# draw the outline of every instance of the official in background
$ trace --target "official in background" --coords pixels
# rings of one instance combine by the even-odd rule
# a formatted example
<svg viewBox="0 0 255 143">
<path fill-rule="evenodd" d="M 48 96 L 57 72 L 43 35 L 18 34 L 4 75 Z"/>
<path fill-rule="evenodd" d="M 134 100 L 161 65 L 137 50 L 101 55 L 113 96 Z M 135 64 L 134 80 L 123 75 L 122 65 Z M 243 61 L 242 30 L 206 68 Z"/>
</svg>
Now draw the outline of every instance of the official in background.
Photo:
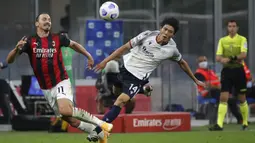
<svg viewBox="0 0 255 143">
<path fill-rule="evenodd" d="M 218 115 L 217 124 L 208 129 L 212 131 L 223 130 L 223 123 L 228 109 L 227 104 L 230 92 L 233 86 L 240 102 L 240 109 L 242 116 L 243 120 L 242 129 L 246 130 L 248 126 L 248 105 L 246 101 L 246 90 L 247 92 L 246 83 L 246 78 L 243 63 L 247 55 L 247 41 L 245 37 L 240 35 L 237 33 L 238 29 L 238 25 L 235 20 L 231 20 L 227 22 L 228 36 L 223 37 L 219 40 L 218 47 L 216 55 L 216 61 L 222 64 L 223 68 L 221 72 L 221 90 L 220 101 L 218 111 Z"/>
</svg>

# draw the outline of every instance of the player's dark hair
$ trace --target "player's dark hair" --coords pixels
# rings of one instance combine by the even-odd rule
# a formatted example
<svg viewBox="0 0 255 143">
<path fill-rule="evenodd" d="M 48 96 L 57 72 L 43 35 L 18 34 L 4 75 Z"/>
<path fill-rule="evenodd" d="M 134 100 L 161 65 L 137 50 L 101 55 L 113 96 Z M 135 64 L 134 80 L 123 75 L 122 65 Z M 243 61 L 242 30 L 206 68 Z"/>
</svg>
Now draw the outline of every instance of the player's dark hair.
<svg viewBox="0 0 255 143">
<path fill-rule="evenodd" d="M 166 17 L 168 18 L 164 18 L 160 25 L 162 27 L 165 25 L 169 25 L 173 27 L 174 29 L 174 34 L 178 32 L 179 28 L 179 21 L 176 19 L 172 17 Z"/>
<path fill-rule="evenodd" d="M 237 21 L 232 19 L 232 20 L 227 21 L 227 25 L 230 23 L 236 23 L 237 27 L 238 25 Z"/>
<path fill-rule="evenodd" d="M 40 15 L 44 14 L 48 14 L 49 16 L 49 13 L 44 12 L 39 14 L 36 16 L 36 17 L 35 21 L 38 22 L 39 20 Z"/>
</svg>

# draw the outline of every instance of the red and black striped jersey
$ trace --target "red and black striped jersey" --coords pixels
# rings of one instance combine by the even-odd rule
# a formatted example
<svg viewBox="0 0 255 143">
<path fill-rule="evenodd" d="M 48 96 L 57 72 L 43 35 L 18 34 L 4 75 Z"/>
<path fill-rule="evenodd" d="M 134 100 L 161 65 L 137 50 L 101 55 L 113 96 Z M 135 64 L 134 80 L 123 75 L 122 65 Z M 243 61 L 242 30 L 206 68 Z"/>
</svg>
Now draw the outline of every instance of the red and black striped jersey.
<svg viewBox="0 0 255 143">
<path fill-rule="evenodd" d="M 21 53 L 25 52 L 26 53 L 28 54 L 31 66 L 38 81 L 41 88 L 42 89 L 50 89 L 55 86 L 60 82 L 66 79 L 68 79 L 68 76 L 66 71 L 64 65 L 62 57 L 61 47 L 66 46 L 64 47 L 68 47 L 70 44 L 70 39 L 69 39 L 63 34 L 51 34 L 51 33 L 46 37 L 40 38 L 37 34 L 33 36 L 30 36 L 27 38 L 27 42 L 23 48 L 22 47 Z"/>
</svg>

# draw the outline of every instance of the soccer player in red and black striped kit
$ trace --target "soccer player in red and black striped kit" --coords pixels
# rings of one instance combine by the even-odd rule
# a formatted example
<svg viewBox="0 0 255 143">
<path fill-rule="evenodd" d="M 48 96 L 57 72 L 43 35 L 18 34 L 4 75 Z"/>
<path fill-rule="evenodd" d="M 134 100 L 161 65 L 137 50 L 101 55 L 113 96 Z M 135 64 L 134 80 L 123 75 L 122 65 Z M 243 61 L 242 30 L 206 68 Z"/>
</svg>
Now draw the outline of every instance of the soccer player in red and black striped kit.
<svg viewBox="0 0 255 143">
<path fill-rule="evenodd" d="M 62 34 L 54 34 L 50 33 L 51 25 L 51 20 L 50 16 L 46 13 L 42 13 L 36 17 L 35 25 L 36 27 L 36 34 L 28 37 L 24 37 L 18 42 L 16 46 L 9 54 L 6 61 L 9 63 L 13 63 L 17 55 L 19 55 L 23 53 L 27 53 L 29 57 L 30 63 L 33 69 L 35 75 L 44 94 L 46 99 L 49 103 L 54 111 L 56 115 L 59 115 L 72 126 L 80 129 L 84 131 L 89 133 L 93 132 L 95 125 L 99 125 L 103 130 L 105 130 L 99 138 L 104 138 L 112 128 L 112 124 L 107 123 L 93 116 L 84 110 L 77 108 L 73 106 L 73 95 L 70 81 L 67 74 L 63 63 L 61 49 L 62 46 L 69 47 L 82 54 L 88 58 L 88 68 L 91 69 L 94 63 L 92 56 L 86 51 L 84 47 L 76 42 L 69 39 L 66 35 Z"/>
</svg>

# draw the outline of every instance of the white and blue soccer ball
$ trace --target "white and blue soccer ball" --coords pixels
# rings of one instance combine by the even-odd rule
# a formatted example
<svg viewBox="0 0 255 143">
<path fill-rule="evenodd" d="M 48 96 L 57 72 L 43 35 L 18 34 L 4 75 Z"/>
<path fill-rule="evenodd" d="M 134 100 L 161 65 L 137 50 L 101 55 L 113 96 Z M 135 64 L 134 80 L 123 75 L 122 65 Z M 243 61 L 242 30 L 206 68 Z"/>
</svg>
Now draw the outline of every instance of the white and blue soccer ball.
<svg viewBox="0 0 255 143">
<path fill-rule="evenodd" d="M 119 8 L 117 4 L 111 1 L 106 1 L 108 2 L 103 3 L 100 8 L 99 13 L 101 18 L 107 21 L 111 21 L 117 19 L 119 15 Z"/>
</svg>

